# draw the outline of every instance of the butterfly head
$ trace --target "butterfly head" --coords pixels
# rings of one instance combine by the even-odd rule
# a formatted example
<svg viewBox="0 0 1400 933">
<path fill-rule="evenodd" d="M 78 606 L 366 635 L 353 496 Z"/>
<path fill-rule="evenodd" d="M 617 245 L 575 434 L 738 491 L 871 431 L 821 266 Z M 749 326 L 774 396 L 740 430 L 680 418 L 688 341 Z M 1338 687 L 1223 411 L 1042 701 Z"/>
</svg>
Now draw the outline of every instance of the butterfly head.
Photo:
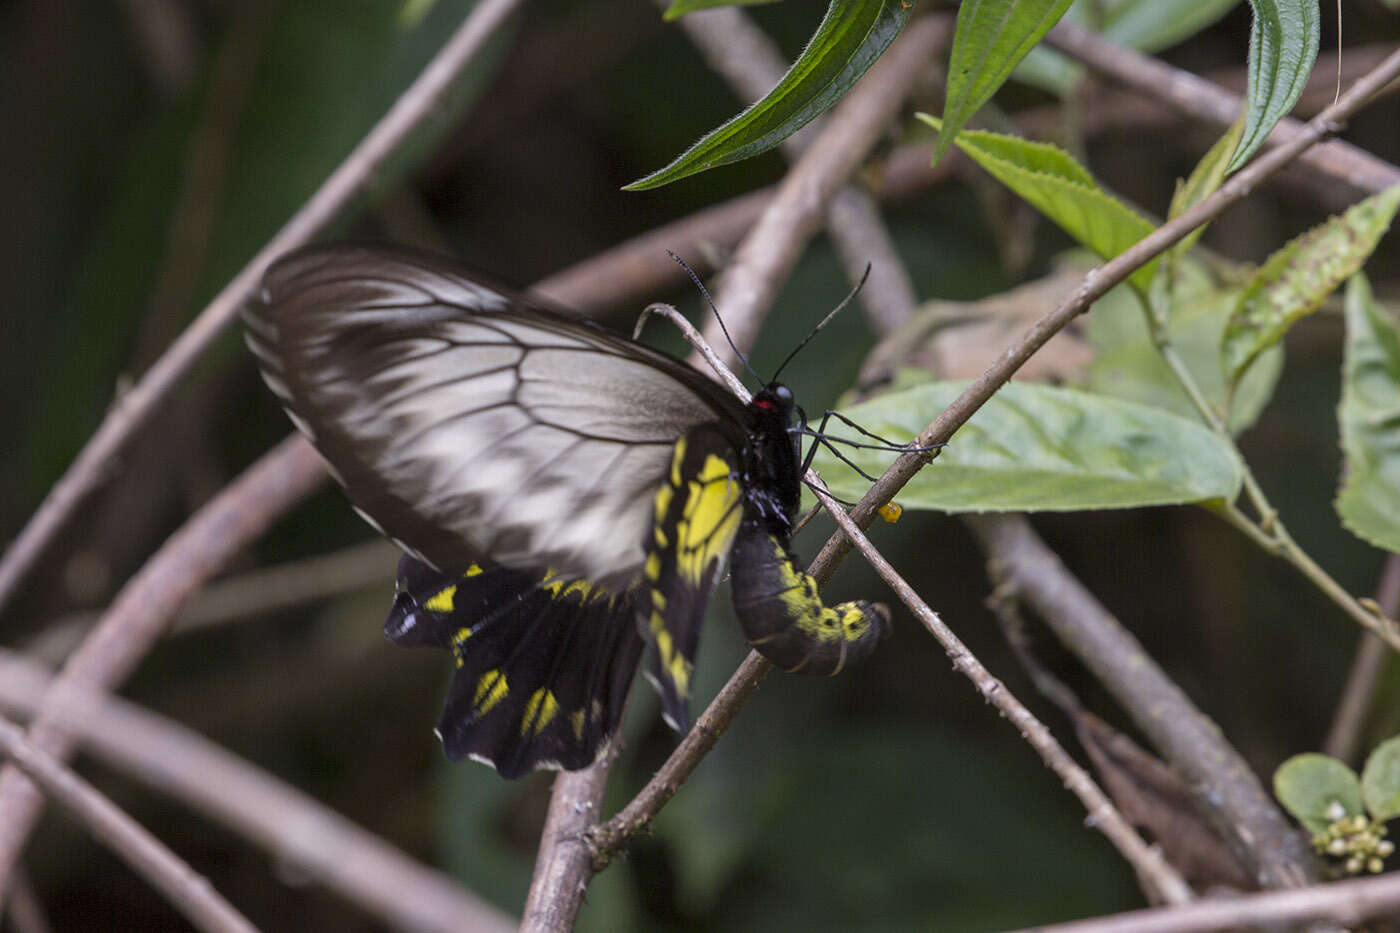
<svg viewBox="0 0 1400 933">
<path fill-rule="evenodd" d="M 785 426 L 790 424 L 796 408 L 795 399 L 790 389 L 781 383 L 771 382 L 764 386 L 759 392 L 755 394 L 749 404 L 750 409 L 768 419 L 776 420 Z"/>
</svg>

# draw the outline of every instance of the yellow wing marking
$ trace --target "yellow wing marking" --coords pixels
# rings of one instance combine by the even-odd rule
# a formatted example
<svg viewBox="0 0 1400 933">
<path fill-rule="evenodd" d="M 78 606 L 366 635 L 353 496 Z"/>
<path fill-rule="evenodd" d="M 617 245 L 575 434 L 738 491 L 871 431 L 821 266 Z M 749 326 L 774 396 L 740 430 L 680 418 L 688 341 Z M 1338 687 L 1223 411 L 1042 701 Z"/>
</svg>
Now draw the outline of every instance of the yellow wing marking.
<svg viewBox="0 0 1400 933">
<path fill-rule="evenodd" d="M 539 735 L 557 715 L 559 706 L 552 692 L 542 687 L 534 692 L 525 705 L 521 727 L 522 735 L 528 738 Z"/>
<path fill-rule="evenodd" d="M 457 586 L 453 584 L 443 589 L 423 603 L 424 608 L 436 613 L 449 613 L 453 611 Z"/>
<path fill-rule="evenodd" d="M 690 584 L 699 586 L 705 570 L 710 563 L 721 558 L 734 536 L 741 518 L 740 500 L 742 492 L 739 484 L 730 477 L 730 466 L 722 457 L 709 454 L 696 477 L 687 483 L 687 494 L 682 517 L 677 528 L 677 572 Z"/>
<path fill-rule="evenodd" d="M 473 705 L 477 715 L 483 715 L 487 713 L 508 696 L 508 685 L 504 673 L 498 667 L 487 670 L 479 679 L 473 701 Z"/>
</svg>

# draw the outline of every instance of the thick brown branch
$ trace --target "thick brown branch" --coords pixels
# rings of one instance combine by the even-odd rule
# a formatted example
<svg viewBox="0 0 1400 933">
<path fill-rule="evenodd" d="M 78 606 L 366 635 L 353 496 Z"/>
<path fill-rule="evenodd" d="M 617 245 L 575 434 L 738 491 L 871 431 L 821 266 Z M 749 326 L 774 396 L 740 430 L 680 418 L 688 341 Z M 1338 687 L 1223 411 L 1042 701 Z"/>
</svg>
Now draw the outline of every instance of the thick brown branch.
<svg viewBox="0 0 1400 933">
<path fill-rule="evenodd" d="M 86 751 L 111 766 L 190 806 L 267 849 L 268 854 L 398 928 L 449 933 L 465 928 L 502 933 L 515 927 L 510 917 L 459 887 L 453 880 L 423 865 L 321 804 L 191 730 L 129 703 L 98 692 L 75 696 L 72 732 Z M 0 650 L 0 707 L 13 714 L 33 715 L 52 680 L 40 666 Z"/>
<path fill-rule="evenodd" d="M 255 928 L 199 875 L 133 819 L 71 771 L 26 740 L 22 729 L 7 720 L 0 720 L 0 755 L 7 757 L 81 822 L 85 827 L 159 891 L 199 929 L 219 933 L 255 933 Z"/>
<path fill-rule="evenodd" d="M 73 694 L 110 689 L 126 678 L 165 630 L 171 618 L 205 582 L 291 506 L 327 480 L 323 461 L 299 434 L 283 442 L 259 460 L 180 528 L 123 588 L 93 632 L 71 656 L 29 728 L 28 740 L 47 755 L 65 759 L 73 747 L 67 704 Z M 43 804 L 40 792 L 28 779 L 9 767 L 0 772 L 0 891 Z"/>
</svg>

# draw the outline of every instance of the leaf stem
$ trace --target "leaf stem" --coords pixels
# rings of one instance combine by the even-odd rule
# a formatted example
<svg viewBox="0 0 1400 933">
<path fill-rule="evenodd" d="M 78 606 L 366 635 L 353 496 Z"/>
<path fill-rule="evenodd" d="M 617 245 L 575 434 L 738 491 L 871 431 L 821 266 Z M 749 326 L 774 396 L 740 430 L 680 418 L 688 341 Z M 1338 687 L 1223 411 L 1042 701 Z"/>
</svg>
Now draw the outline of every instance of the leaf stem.
<svg viewBox="0 0 1400 933">
<path fill-rule="evenodd" d="M 1252 520 L 1233 503 L 1212 510 L 1266 551 L 1291 563 L 1303 576 L 1360 625 L 1376 634 L 1394 649 L 1400 652 L 1400 632 L 1394 622 L 1368 610 L 1307 554 L 1294 540 L 1259 484 L 1228 428 L 1226 418 L 1209 403 L 1172 343 L 1160 316 L 1153 313 L 1144 300 L 1145 315 L 1154 343 L 1168 366 L 1207 426 L 1226 443 L 1240 466 L 1244 491 L 1258 517 L 1257 521 Z"/>
</svg>

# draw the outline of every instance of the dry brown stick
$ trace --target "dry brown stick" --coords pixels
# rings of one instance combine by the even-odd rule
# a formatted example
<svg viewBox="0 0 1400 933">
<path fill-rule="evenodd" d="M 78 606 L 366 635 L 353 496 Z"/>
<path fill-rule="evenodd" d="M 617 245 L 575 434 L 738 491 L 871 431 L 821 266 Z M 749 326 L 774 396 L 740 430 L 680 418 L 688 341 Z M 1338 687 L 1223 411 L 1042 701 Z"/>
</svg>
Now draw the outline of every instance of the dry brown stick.
<svg viewBox="0 0 1400 933">
<path fill-rule="evenodd" d="M 1339 881 L 1299 889 L 1244 895 L 1235 898 L 1200 901 L 1189 905 L 1133 911 L 1093 919 L 1026 928 L 1015 933 L 1207 933 L 1227 930 L 1292 928 L 1309 922 L 1329 922 L 1353 929 L 1368 920 L 1395 913 L 1400 907 L 1400 874 L 1391 873 L 1375 878 Z"/>
<path fill-rule="evenodd" d="M 7 605 L 42 553 L 87 496 L 106 479 L 130 437 L 155 414 L 158 406 L 235 316 L 256 287 L 266 266 L 279 255 L 310 240 L 364 188 L 383 164 L 424 119 L 437 114 L 451 86 L 503 20 L 522 4 L 522 0 L 482 0 L 408 89 L 323 184 L 269 242 L 246 264 L 130 390 L 117 398 L 105 419 L 0 559 L 0 609 Z"/>
<path fill-rule="evenodd" d="M 109 689 L 124 680 L 164 632 L 170 619 L 197 589 L 292 505 L 327 480 L 323 462 L 306 441 L 296 434 L 268 452 L 175 532 L 135 576 L 127 582 L 92 633 L 69 658 L 29 728 L 28 739 L 45 754 L 63 760 L 74 746 L 65 705 L 74 693 Z M 0 771 L 0 891 L 42 806 L 42 797 L 33 783 L 10 767 Z"/>
<path fill-rule="evenodd" d="M 219 822 L 266 849 L 269 855 L 400 929 L 449 933 L 465 928 L 503 933 L 515 926 L 510 917 L 458 886 L 452 879 L 418 863 L 390 845 L 306 795 L 196 733 L 131 703 L 95 691 L 78 696 L 70 726 L 84 749 L 98 759 Z M 27 659 L 0 649 L 0 707 L 13 715 L 32 715 L 51 684 L 48 672 Z"/>
<path fill-rule="evenodd" d="M 1354 658 L 1323 747 L 1326 754 L 1344 761 L 1352 761 L 1357 752 L 1357 748 L 1376 687 L 1390 653 L 1386 645 L 1372 632 L 1362 632 L 1359 637 Z M 1381 579 L 1377 588 L 1376 601 L 1385 617 L 1394 618 L 1400 609 L 1400 556 L 1393 553 L 1387 557 Z"/>
<path fill-rule="evenodd" d="M 1152 99 L 1162 101 L 1181 112 L 1225 128 L 1237 119 L 1243 106 L 1242 98 L 1196 75 L 1115 44 L 1073 22 L 1064 19 L 1046 35 L 1046 44 Z M 1345 182 L 1358 193 L 1374 193 L 1400 182 L 1400 169 L 1353 145 L 1338 139 L 1316 145 L 1299 157 L 1299 161 L 1327 177 Z M 1305 124 L 1287 117 L 1276 125 L 1268 139 L 1269 145 L 1288 145 L 1305 132 Z M 1378 93 L 1388 80 L 1367 93 Z"/>
<path fill-rule="evenodd" d="M 922 19 L 911 23 L 829 117 L 819 136 L 780 185 L 778 191 L 740 247 L 715 297 L 724 309 L 731 333 L 739 346 L 750 345 L 763 309 L 768 307 L 807 240 L 819 229 L 826 205 L 875 142 L 907 94 L 920 64 L 941 44 L 945 30 L 942 20 Z M 532 886 L 524 928 L 531 930 L 567 929 L 559 924 L 576 915 L 586 882 L 593 872 L 589 848 L 583 845 L 555 846 L 543 847 Z M 607 756 L 590 768 L 556 778 L 551 809 L 550 840 L 581 840 L 598 819 L 596 807 L 582 806 L 580 802 L 601 800 L 608 773 Z"/>
<path fill-rule="evenodd" d="M 920 446 L 946 441 L 1033 353 L 1066 324 L 1147 260 L 1168 248 L 1196 226 L 1211 220 L 1312 144 L 1328 135 L 1339 121 L 1359 109 L 1372 94 L 1400 73 L 1400 52 L 1396 52 L 1353 86 L 1340 100 L 1309 123 L 1305 134 L 1259 157 L 1198 206 L 1166 224 L 1122 254 L 1091 271 L 1073 295 L 1038 322 L 960 395 L 917 439 Z M 728 723 L 755 689 L 769 665 L 752 652 L 697 722 Z M 925 454 L 901 455 L 862 498 L 850 516 L 860 528 L 866 527 L 879 507 L 890 500 L 926 461 Z M 714 742 L 703 735 L 687 736 L 641 793 L 668 800 L 677 776 L 689 775 Z M 819 582 L 825 582 L 850 548 L 850 542 L 838 528 L 808 569 Z"/>
<path fill-rule="evenodd" d="M 1203 816 L 1264 888 L 1297 887 L 1318 879 L 1318 865 L 1306 840 L 1281 812 L 1241 755 L 1222 737 L 1219 729 L 1149 657 L 1144 648 L 1065 566 L 1022 516 L 968 516 L 964 517 L 988 554 L 992 579 L 1032 608 L 1064 645 L 1081 660 L 1130 715 L 1136 724 L 1185 780 Z"/>
<path fill-rule="evenodd" d="M 0 720 L 0 754 L 9 759 L 83 824 L 85 828 L 144 878 L 199 929 L 219 933 L 256 933 L 253 925 L 215 891 L 211 885 L 127 814 L 67 768 L 27 740 L 23 730 L 9 720 Z"/>
<path fill-rule="evenodd" d="M 52 933 L 52 928 L 48 921 L 48 917 L 27 873 L 20 867 L 12 873 L 6 916 L 15 933 Z"/>
</svg>

